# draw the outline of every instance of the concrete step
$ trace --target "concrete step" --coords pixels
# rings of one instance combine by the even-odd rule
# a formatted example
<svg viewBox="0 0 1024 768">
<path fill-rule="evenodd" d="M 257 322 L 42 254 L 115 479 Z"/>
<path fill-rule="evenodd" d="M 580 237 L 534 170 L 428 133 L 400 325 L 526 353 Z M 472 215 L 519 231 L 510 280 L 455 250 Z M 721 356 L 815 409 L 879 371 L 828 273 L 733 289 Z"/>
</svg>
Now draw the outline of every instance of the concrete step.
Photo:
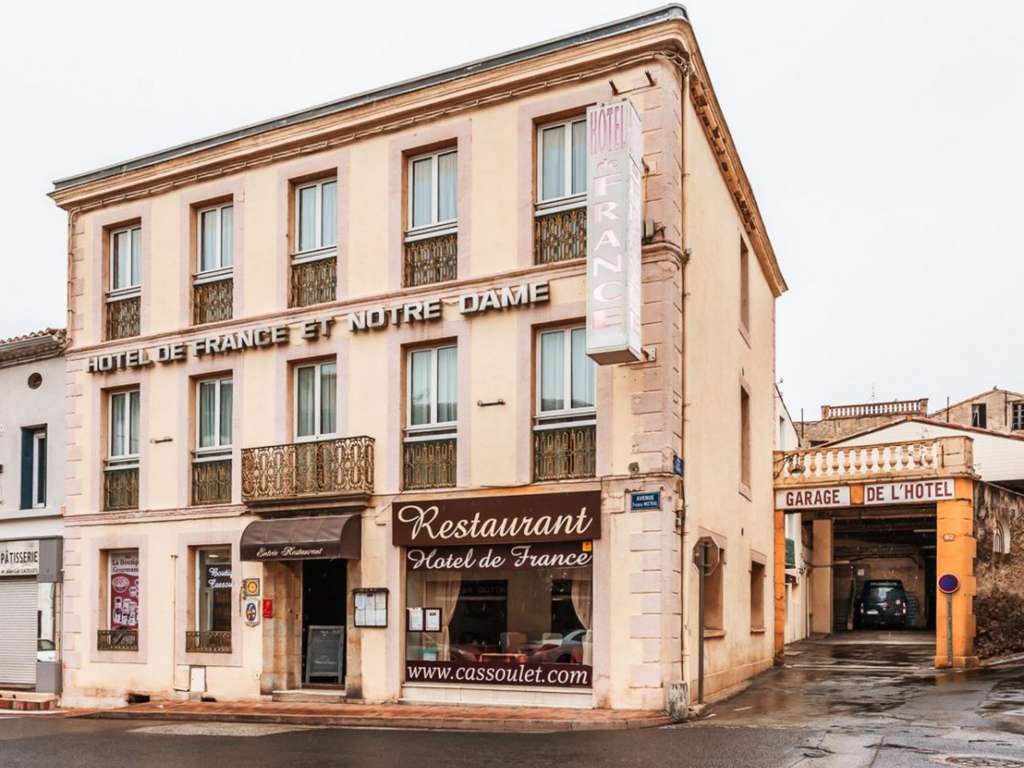
<svg viewBox="0 0 1024 768">
<path fill-rule="evenodd" d="M 309 689 L 298 689 L 276 690 L 272 692 L 272 702 L 278 702 L 337 704 L 346 702 L 346 692 L 342 689 Z"/>
<path fill-rule="evenodd" d="M 59 704 L 57 695 L 50 693 L 38 693 L 30 691 L 8 690 L 0 690 L 0 710 L 35 711 L 55 710 Z"/>
</svg>

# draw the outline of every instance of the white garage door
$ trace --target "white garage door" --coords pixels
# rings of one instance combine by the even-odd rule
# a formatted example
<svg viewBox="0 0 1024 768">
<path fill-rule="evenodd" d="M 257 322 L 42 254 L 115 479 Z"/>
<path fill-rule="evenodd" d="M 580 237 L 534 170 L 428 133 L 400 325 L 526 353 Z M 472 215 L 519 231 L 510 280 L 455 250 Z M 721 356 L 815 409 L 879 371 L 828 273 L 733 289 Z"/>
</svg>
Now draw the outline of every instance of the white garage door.
<svg viewBox="0 0 1024 768">
<path fill-rule="evenodd" d="M 0 616 L 3 622 L 3 629 L 0 633 L 0 684 L 35 684 L 37 633 L 37 583 L 35 578 L 23 579 L 0 579 Z"/>
</svg>

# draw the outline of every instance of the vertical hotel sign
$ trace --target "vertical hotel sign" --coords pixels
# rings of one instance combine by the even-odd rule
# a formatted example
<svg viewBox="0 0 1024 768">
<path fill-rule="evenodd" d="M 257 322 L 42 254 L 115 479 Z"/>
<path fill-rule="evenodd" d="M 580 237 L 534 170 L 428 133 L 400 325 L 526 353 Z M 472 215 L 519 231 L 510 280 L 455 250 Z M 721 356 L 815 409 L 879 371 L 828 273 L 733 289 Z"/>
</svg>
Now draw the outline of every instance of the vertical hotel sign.
<svg viewBox="0 0 1024 768">
<path fill-rule="evenodd" d="M 641 251 L 642 187 L 641 176 L 642 136 L 639 115 L 629 100 L 623 100 L 590 107 L 587 112 L 588 189 L 587 196 L 587 354 L 598 364 L 633 362 L 641 359 Z"/>
</svg>

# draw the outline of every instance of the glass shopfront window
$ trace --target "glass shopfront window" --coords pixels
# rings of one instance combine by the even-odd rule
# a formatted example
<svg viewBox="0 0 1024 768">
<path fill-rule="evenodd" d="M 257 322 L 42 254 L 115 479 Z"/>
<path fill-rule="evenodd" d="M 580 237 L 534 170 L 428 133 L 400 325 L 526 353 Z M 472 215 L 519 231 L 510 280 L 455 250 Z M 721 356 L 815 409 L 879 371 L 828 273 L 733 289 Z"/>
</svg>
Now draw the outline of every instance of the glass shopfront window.
<svg viewBox="0 0 1024 768">
<path fill-rule="evenodd" d="M 231 595 L 232 591 L 232 570 L 230 549 L 226 547 L 197 550 L 197 601 L 196 630 L 202 632 L 230 632 L 232 609 Z"/>
<path fill-rule="evenodd" d="M 406 682 L 438 682 L 549 686 L 589 687 L 591 678 L 593 582 L 592 569 L 592 541 L 424 548 L 408 548 L 406 555 L 407 580 L 406 601 Z"/>
</svg>

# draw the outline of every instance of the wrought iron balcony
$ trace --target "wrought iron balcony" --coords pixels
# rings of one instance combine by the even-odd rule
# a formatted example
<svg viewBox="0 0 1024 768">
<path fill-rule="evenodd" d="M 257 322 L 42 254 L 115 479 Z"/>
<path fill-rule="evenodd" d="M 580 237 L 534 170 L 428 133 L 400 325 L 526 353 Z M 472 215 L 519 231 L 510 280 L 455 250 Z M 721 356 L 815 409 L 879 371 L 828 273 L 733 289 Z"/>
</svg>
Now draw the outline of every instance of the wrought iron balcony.
<svg viewBox="0 0 1024 768">
<path fill-rule="evenodd" d="M 360 436 L 242 449 L 242 501 L 252 505 L 283 505 L 315 501 L 319 503 L 334 501 L 343 504 L 346 500 L 358 502 L 373 494 L 374 458 L 374 441 L 372 437 Z"/>
<path fill-rule="evenodd" d="M 185 632 L 186 640 L 186 652 L 195 653 L 231 653 L 232 647 L 232 633 L 228 631 L 189 631 Z"/>
<path fill-rule="evenodd" d="M 534 433 L 534 479 L 540 481 L 591 478 L 596 476 L 596 427 L 592 425 L 567 425 L 563 427 L 538 429 Z"/>
<path fill-rule="evenodd" d="M 138 631 L 130 629 L 102 629 L 97 631 L 97 650 L 102 651 L 138 651 Z"/>
<path fill-rule="evenodd" d="M 337 281 L 337 258 L 333 255 L 327 258 L 292 264 L 290 270 L 290 284 L 289 307 L 300 307 L 335 301 Z"/>
<path fill-rule="evenodd" d="M 403 447 L 403 489 L 408 490 L 455 487 L 456 483 L 456 459 L 457 455 L 456 438 L 451 438 L 406 442 Z"/>
<path fill-rule="evenodd" d="M 192 466 L 192 505 L 201 505 L 227 503 L 231 502 L 232 480 L 231 474 L 232 462 L 230 458 L 215 460 L 194 460 Z"/>
<path fill-rule="evenodd" d="M 454 280 L 457 276 L 457 232 L 434 236 L 405 242 L 403 281 L 404 287 L 412 287 Z"/>
<path fill-rule="evenodd" d="M 229 276 L 227 279 L 197 283 L 193 287 L 193 315 L 192 322 L 196 325 L 232 319 L 233 313 L 233 279 Z"/>
<path fill-rule="evenodd" d="M 586 207 L 581 206 L 547 213 L 538 212 L 535 218 L 535 264 L 548 264 L 586 257 L 587 232 L 586 221 Z"/>
<path fill-rule="evenodd" d="M 139 470 L 137 465 L 129 467 L 111 467 L 106 469 L 104 473 L 104 510 L 111 511 L 138 509 L 139 497 Z"/>
<path fill-rule="evenodd" d="M 112 300 L 108 300 L 105 306 L 104 331 L 105 340 L 113 340 L 138 336 L 140 332 L 140 321 L 141 299 L 140 295 L 134 297 Z"/>
</svg>

